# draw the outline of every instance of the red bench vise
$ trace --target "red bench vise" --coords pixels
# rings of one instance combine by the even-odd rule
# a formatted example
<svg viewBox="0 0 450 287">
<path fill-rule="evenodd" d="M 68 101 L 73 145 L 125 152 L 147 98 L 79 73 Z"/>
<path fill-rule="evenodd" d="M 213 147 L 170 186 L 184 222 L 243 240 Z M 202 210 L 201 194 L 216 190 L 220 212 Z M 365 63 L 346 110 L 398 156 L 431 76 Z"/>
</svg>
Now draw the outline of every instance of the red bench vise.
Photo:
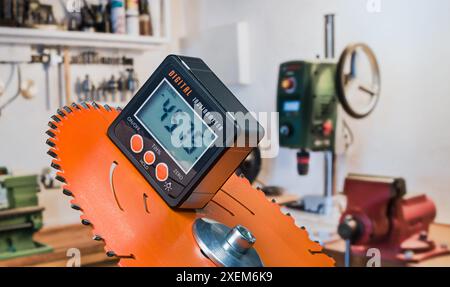
<svg viewBox="0 0 450 287">
<path fill-rule="evenodd" d="M 407 199 L 403 198 L 406 193 L 406 184 L 403 178 L 372 176 L 351 174 L 345 179 L 344 192 L 347 197 L 347 208 L 341 217 L 338 232 L 343 239 L 350 240 L 352 254 L 364 256 L 369 248 L 378 248 L 383 259 L 390 261 L 417 262 L 439 255 L 450 253 L 448 247 L 439 245 L 428 238 L 429 225 L 434 221 L 436 214 L 436 208 L 433 202 L 425 195 L 420 195 Z"/>
</svg>

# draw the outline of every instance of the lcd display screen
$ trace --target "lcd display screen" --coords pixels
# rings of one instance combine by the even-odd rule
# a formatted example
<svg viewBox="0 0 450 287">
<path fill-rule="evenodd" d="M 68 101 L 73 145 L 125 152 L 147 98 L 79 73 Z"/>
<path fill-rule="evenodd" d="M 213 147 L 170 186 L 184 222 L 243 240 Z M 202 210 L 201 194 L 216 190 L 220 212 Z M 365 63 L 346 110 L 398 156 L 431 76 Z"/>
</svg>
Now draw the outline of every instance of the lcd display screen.
<svg viewBox="0 0 450 287">
<path fill-rule="evenodd" d="M 194 110 L 166 79 L 163 79 L 149 97 L 137 111 L 135 117 L 162 147 L 182 170 L 187 174 L 218 137 L 214 132 L 201 118 Z"/>
<path fill-rule="evenodd" d="M 298 112 L 300 109 L 300 101 L 285 101 L 283 104 L 283 111 L 286 112 Z"/>
</svg>

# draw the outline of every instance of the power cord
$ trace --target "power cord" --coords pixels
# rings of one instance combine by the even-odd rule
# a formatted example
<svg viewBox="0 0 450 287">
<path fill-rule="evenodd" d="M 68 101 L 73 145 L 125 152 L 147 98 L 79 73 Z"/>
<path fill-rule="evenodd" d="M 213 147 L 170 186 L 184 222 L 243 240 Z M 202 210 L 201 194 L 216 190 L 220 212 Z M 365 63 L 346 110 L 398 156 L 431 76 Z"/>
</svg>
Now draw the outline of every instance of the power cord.
<svg viewBox="0 0 450 287">
<path fill-rule="evenodd" d="M 18 85 L 17 91 L 16 94 L 9 99 L 3 104 L 0 107 L 0 117 L 1 115 L 3 110 L 9 105 L 17 99 L 21 94 L 22 78 L 20 64 L 14 63 L 15 64 L 11 64 L 15 67 L 17 66 Z"/>
<path fill-rule="evenodd" d="M 343 123 L 344 131 L 347 131 L 344 136 L 345 139 L 348 140 L 350 140 L 345 143 L 345 150 L 347 151 L 352 144 L 353 146 L 354 140 L 354 135 L 352 130 L 346 121 L 343 118 Z"/>
</svg>

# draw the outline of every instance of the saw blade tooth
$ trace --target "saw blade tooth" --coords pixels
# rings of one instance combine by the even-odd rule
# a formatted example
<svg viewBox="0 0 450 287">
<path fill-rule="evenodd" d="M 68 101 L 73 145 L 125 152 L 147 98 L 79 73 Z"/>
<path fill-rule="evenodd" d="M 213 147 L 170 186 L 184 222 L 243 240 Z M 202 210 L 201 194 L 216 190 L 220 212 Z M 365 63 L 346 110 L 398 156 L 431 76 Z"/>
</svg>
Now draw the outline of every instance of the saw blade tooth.
<svg viewBox="0 0 450 287">
<path fill-rule="evenodd" d="M 50 121 L 48 122 L 48 126 L 55 130 L 58 128 L 55 124 L 56 123 L 54 123 Z"/>
<path fill-rule="evenodd" d="M 81 222 L 82 224 L 87 226 L 91 225 L 91 222 L 90 221 L 86 219 L 82 219 Z"/>
<path fill-rule="evenodd" d="M 57 175 L 56 174 L 55 179 L 61 182 L 62 183 L 67 183 L 66 179 L 62 176 L 61 175 Z"/>
<path fill-rule="evenodd" d="M 72 111 L 70 107 L 66 106 L 64 106 L 63 109 L 68 113 L 72 113 Z"/>
<path fill-rule="evenodd" d="M 61 122 L 61 119 L 57 116 L 56 115 L 52 115 L 51 118 L 52 119 L 56 122 L 59 122 L 57 123 Z"/>
<path fill-rule="evenodd" d="M 82 209 L 79 205 L 72 203 L 71 206 L 71 208 L 75 210 L 82 211 Z"/>
<path fill-rule="evenodd" d="M 55 138 L 56 136 L 56 135 L 52 130 L 48 130 L 47 129 L 46 134 L 52 138 Z"/>
<path fill-rule="evenodd" d="M 112 110 L 110 106 L 106 104 L 103 105 L 103 106 L 107 111 L 111 111 Z"/>
<path fill-rule="evenodd" d="M 72 107 L 77 109 L 80 110 L 81 110 L 80 106 L 76 103 L 74 101 L 71 105 Z"/>
<path fill-rule="evenodd" d="M 133 254 L 125 255 L 119 255 L 115 253 L 115 252 L 111 250 L 106 252 L 106 256 L 110 257 L 125 258 L 131 259 L 135 259 L 135 256 Z"/>
<path fill-rule="evenodd" d="M 100 106 L 94 101 L 90 104 L 96 109 L 100 109 Z"/>
<path fill-rule="evenodd" d="M 116 107 L 116 110 L 119 112 L 123 111 L 122 110 L 122 108 L 120 107 Z"/>
<path fill-rule="evenodd" d="M 47 139 L 46 142 L 46 144 L 50 146 L 51 147 L 55 147 L 56 145 L 54 142 L 49 139 Z"/>
<path fill-rule="evenodd" d="M 61 171 L 62 170 L 60 165 L 52 161 L 51 163 L 51 167 L 59 171 Z"/>
<path fill-rule="evenodd" d="M 311 255 L 324 254 L 322 251 L 319 251 L 308 249 L 308 251 Z"/>
<path fill-rule="evenodd" d="M 85 109 L 90 109 L 89 105 L 85 102 L 80 103 L 80 105 Z"/>
<path fill-rule="evenodd" d="M 58 156 L 54 150 L 53 149 L 49 149 L 47 152 L 47 154 L 56 159 L 58 158 Z"/>
<path fill-rule="evenodd" d="M 96 234 L 95 234 L 92 239 L 96 241 L 103 241 L 103 239 L 100 235 Z"/>
<path fill-rule="evenodd" d="M 66 118 L 66 115 L 62 110 L 58 108 L 57 110 L 57 114 L 64 118 L 65 116 Z"/>
<path fill-rule="evenodd" d="M 69 190 L 65 188 L 64 187 L 62 191 L 64 195 L 68 196 L 72 196 L 73 198 L 73 193 Z"/>
</svg>

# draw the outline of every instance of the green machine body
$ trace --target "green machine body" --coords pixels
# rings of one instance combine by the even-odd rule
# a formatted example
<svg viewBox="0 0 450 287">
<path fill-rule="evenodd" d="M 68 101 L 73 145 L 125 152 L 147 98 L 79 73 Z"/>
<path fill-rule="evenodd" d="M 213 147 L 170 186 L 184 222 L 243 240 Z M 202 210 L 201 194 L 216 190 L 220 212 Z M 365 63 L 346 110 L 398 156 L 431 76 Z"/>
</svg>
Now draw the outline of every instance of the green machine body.
<svg viewBox="0 0 450 287">
<path fill-rule="evenodd" d="M 51 247 L 33 240 L 33 235 L 43 227 L 43 207 L 38 206 L 38 198 L 37 194 L 39 187 L 36 175 L 19 176 L 1 175 L 0 178 L 0 260 L 2 260 L 48 252 L 53 250 Z"/>
<path fill-rule="evenodd" d="M 279 113 L 279 136 L 280 146 L 290 148 L 314 151 L 329 151 L 334 149 L 337 111 L 337 102 L 336 73 L 337 65 L 333 63 L 316 63 L 304 61 L 291 61 L 280 64 L 277 94 L 277 109 Z"/>
</svg>

